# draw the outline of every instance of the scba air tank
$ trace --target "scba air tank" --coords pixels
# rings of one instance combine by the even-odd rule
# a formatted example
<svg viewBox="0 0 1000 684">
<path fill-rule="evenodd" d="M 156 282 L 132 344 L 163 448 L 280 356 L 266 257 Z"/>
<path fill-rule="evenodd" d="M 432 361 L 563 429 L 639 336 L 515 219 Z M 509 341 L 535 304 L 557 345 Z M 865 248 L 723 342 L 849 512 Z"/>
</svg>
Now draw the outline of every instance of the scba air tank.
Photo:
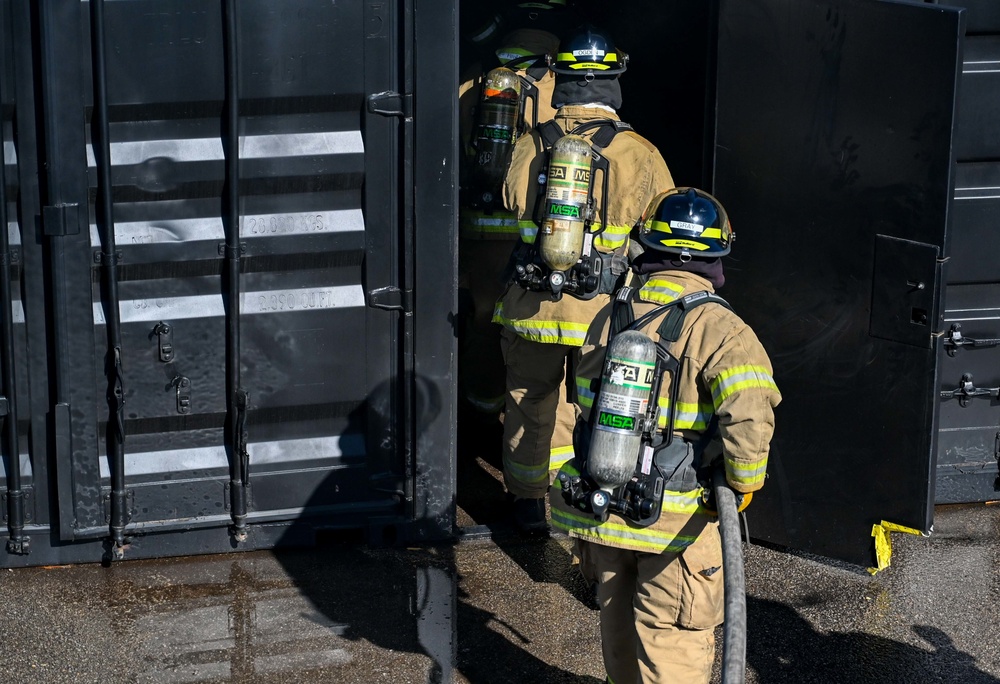
<svg viewBox="0 0 1000 684">
<path fill-rule="evenodd" d="M 590 449 L 587 459 L 587 469 L 592 480 L 603 490 L 609 492 L 629 481 L 635 472 L 642 440 L 643 424 L 651 399 L 651 391 L 655 373 L 656 345 L 646 334 L 635 330 L 626 330 L 614 336 L 608 347 L 602 380 L 598 396 Z"/>
<path fill-rule="evenodd" d="M 517 138 L 520 110 L 521 82 L 517 74 L 509 68 L 499 67 L 488 72 L 484 78 L 481 97 L 477 112 L 476 135 L 474 145 L 477 152 L 474 170 L 474 183 L 482 201 L 488 204 L 492 203 L 498 192 L 510 162 L 513 146 Z"/>
<path fill-rule="evenodd" d="M 583 253 L 586 225 L 590 211 L 591 166 L 592 150 L 586 138 L 576 135 L 566 135 L 556 141 L 551 149 L 546 182 L 546 195 L 541 226 L 539 233 L 539 253 L 543 261 L 554 271 L 567 271 L 578 262 Z"/>
</svg>

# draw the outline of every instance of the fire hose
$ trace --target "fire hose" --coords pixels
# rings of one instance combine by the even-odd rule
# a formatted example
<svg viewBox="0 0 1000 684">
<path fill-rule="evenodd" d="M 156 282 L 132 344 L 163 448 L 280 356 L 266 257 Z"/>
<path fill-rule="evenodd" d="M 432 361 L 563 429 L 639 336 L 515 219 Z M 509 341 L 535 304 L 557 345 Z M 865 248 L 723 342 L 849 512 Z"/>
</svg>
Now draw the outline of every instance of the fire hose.
<svg viewBox="0 0 1000 684">
<path fill-rule="evenodd" d="M 735 492 L 727 485 L 724 471 L 720 468 L 715 471 L 713 481 L 713 492 L 718 514 L 723 556 L 724 586 L 725 595 L 723 637 L 722 684 L 743 684 L 745 679 L 747 620 L 743 552 Z"/>
</svg>

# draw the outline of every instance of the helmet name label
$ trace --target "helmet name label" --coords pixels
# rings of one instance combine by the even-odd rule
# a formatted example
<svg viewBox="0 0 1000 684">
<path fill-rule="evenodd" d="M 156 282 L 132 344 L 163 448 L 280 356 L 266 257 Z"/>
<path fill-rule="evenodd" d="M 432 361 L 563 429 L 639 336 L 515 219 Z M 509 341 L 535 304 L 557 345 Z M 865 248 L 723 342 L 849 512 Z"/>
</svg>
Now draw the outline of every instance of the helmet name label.
<svg viewBox="0 0 1000 684">
<path fill-rule="evenodd" d="M 671 228 L 676 228 L 701 233 L 705 227 L 699 224 L 688 222 L 675 220 L 671 220 L 669 224 Z"/>
</svg>

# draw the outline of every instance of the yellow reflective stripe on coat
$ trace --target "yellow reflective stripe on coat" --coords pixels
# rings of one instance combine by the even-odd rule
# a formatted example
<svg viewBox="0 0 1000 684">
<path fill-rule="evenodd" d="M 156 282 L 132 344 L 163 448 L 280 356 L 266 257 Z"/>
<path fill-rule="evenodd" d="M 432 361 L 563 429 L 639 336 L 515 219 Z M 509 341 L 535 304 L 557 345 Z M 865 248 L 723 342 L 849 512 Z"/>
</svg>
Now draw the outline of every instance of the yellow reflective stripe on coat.
<svg viewBox="0 0 1000 684">
<path fill-rule="evenodd" d="M 684 287 L 674 282 L 662 279 L 651 278 L 640 288 L 639 295 L 640 300 L 648 302 L 659 303 L 669 303 L 675 301 L 684 292 Z"/>
<path fill-rule="evenodd" d="M 462 231 L 467 232 L 502 234 L 514 236 L 519 234 L 519 225 L 513 214 L 487 214 L 479 212 L 463 213 L 461 223 Z"/>
<path fill-rule="evenodd" d="M 678 410 L 674 422 L 674 428 L 692 430 L 703 432 L 707 429 L 710 421 L 715 414 L 713 405 L 678 402 L 677 406 Z M 671 413 L 668 397 L 659 397 L 658 404 L 660 411 L 657 424 L 660 429 L 665 429 Z"/>
<path fill-rule="evenodd" d="M 574 450 L 572 445 L 557 447 L 550 449 L 549 471 L 558 471 L 574 458 Z"/>
<path fill-rule="evenodd" d="M 726 459 L 725 465 L 728 479 L 732 482 L 751 486 L 761 484 L 764 482 L 766 476 L 767 462 L 767 458 L 762 459 L 764 460 L 749 464 Z"/>
<path fill-rule="evenodd" d="M 686 492 L 676 492 L 665 489 L 661 508 L 662 512 L 688 515 L 699 514 L 707 514 L 712 513 L 702 505 L 704 488 L 700 488 Z"/>
<path fill-rule="evenodd" d="M 491 322 L 497 323 L 513 331 L 523 338 L 536 342 L 550 344 L 560 344 L 568 346 L 583 347 L 589 325 L 564 321 L 541 321 L 530 319 L 514 320 L 505 318 L 503 314 L 503 302 L 498 302 Z"/>
<path fill-rule="evenodd" d="M 596 393 L 591 389 L 592 385 L 591 379 L 580 376 L 576 376 L 576 385 L 577 403 L 584 408 L 592 408 L 594 401 L 596 397 Z"/>
<path fill-rule="evenodd" d="M 608 251 L 616 250 L 624 245 L 630 232 L 630 226 L 607 225 L 604 231 L 594 239 L 593 243 L 596 248 Z M 594 232 L 593 227 L 590 231 Z"/>
<path fill-rule="evenodd" d="M 711 383 L 711 389 L 716 409 L 729 397 L 743 389 L 752 388 L 768 389 L 778 392 L 775 381 L 767 369 L 762 366 L 752 365 L 743 365 L 728 369 L 719 374 Z"/>
<path fill-rule="evenodd" d="M 677 535 L 659 532 L 649 528 L 640 528 L 609 521 L 601 524 L 592 516 L 570 512 L 553 505 L 551 509 L 551 518 L 553 526 L 581 538 L 599 543 L 612 543 L 627 544 L 633 548 L 638 548 L 652 553 L 673 552 L 681 552 L 693 543 L 698 537 L 687 535 Z"/>
<path fill-rule="evenodd" d="M 538 465 L 530 466 L 514 462 L 505 456 L 503 459 L 504 472 L 514 479 L 527 485 L 536 485 L 540 483 L 548 483 L 549 474 L 548 463 L 543 463 Z"/>
<path fill-rule="evenodd" d="M 534 244 L 538 230 L 538 226 L 534 221 L 528 220 L 519 220 L 517 224 L 522 241 L 528 244 Z"/>
</svg>

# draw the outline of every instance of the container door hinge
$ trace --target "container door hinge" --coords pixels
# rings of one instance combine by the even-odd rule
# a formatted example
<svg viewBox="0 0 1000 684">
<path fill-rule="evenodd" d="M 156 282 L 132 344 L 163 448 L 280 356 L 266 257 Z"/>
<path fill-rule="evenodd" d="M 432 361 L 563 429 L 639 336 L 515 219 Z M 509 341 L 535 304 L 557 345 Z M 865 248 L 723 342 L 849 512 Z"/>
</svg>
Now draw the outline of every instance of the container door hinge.
<svg viewBox="0 0 1000 684">
<path fill-rule="evenodd" d="M 134 494 L 134 490 L 128 489 L 125 494 L 127 500 L 126 504 L 125 519 L 126 524 L 131 521 L 135 509 Z M 111 502 L 112 492 L 107 491 L 102 494 L 102 501 L 104 508 L 105 523 L 110 525 L 111 521 Z"/>
<path fill-rule="evenodd" d="M 33 522 L 33 517 L 32 490 L 28 488 L 21 489 L 21 498 L 23 502 L 24 512 L 24 523 L 29 524 Z M 9 496 L 7 492 L 2 492 L 0 495 L 0 507 L 2 507 L 2 519 L 5 524 L 8 520 L 8 504 Z"/>
<path fill-rule="evenodd" d="M 975 387 L 971 373 L 963 374 L 958 387 L 955 389 L 941 391 L 940 395 L 942 399 L 947 399 L 958 398 L 961 407 L 965 408 L 968 404 L 969 399 L 976 396 L 987 396 L 992 398 L 996 398 L 1000 397 L 1000 388 L 981 388 Z"/>
<path fill-rule="evenodd" d="M 402 290 L 399 288 L 390 286 L 375 289 L 368 292 L 368 304 L 370 307 L 388 310 L 399 310 L 408 313 L 412 312 L 412 290 Z"/>
<path fill-rule="evenodd" d="M 402 94 L 391 91 L 372 94 L 368 97 L 367 106 L 368 112 L 378 114 L 385 116 L 394 116 L 408 118 L 412 116 L 413 105 L 412 104 L 413 97 L 409 94 Z"/>
</svg>

